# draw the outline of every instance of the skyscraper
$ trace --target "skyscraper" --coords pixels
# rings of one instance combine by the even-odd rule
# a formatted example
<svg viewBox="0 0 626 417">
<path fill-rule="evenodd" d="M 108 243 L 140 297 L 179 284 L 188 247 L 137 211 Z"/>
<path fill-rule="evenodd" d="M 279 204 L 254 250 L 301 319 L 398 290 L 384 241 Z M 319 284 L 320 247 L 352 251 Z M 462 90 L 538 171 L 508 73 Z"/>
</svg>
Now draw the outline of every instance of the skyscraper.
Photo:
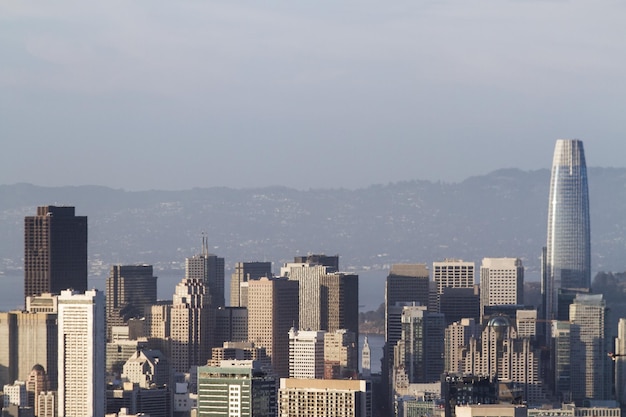
<svg viewBox="0 0 626 417">
<path fill-rule="evenodd" d="M 293 328 L 289 332 L 289 377 L 301 379 L 303 378 L 324 379 L 324 340 L 326 332 L 322 331 L 302 330 L 297 330 Z"/>
<path fill-rule="evenodd" d="M 482 318 L 484 311 L 484 306 L 501 305 L 523 305 L 524 269 L 521 259 L 517 258 L 483 258 L 480 270 L 480 313 Z"/>
<path fill-rule="evenodd" d="M 171 363 L 173 372 L 189 372 L 190 367 L 195 365 L 199 366 L 205 364 L 210 357 L 211 348 L 214 347 L 211 339 L 212 335 L 212 321 L 214 317 L 209 307 L 208 291 L 203 279 L 185 278 L 176 286 L 171 311 L 171 327 L 170 331 L 171 343 Z"/>
<path fill-rule="evenodd" d="M 579 288 L 586 289 L 590 287 L 591 280 L 590 261 L 590 236 L 589 203 L 586 164 L 582 141 L 561 139 L 556 142 L 554 153 L 550 186 L 547 237 L 547 248 L 545 254 L 545 264 L 543 280 L 544 302 L 545 319 L 557 318 L 559 290 Z"/>
<path fill-rule="evenodd" d="M 185 278 L 190 279 L 203 279 L 209 291 L 211 305 L 215 308 L 225 305 L 224 282 L 224 275 L 225 263 L 224 259 L 208 252 L 208 241 L 206 237 L 203 237 L 202 246 L 202 253 L 186 259 L 185 266 Z"/>
<path fill-rule="evenodd" d="M 241 283 L 256 279 L 263 277 L 272 277 L 271 262 L 236 262 L 233 274 L 231 275 L 230 288 L 230 306 L 236 307 L 245 306 L 242 302 L 241 291 Z"/>
<path fill-rule="evenodd" d="M 429 302 L 430 285 L 429 280 L 429 272 L 426 264 L 418 263 L 414 264 L 393 264 L 385 282 L 385 337 L 384 356 L 382 364 L 382 370 L 383 386 L 389 387 L 386 397 L 389 403 L 392 399 L 391 390 L 391 383 L 394 355 L 394 347 L 401 338 L 402 334 L 401 325 L 401 317 L 403 306 L 416 304 L 427 306 Z"/>
<path fill-rule="evenodd" d="M 340 329 L 346 329 L 358 335 L 358 275 L 345 273 L 336 271 L 335 266 L 338 266 L 338 256 L 328 257 L 321 255 L 310 255 L 307 263 L 287 263 L 281 269 L 281 275 L 293 281 L 299 281 L 300 304 L 299 320 L 301 329 L 333 331 Z M 319 265 L 320 259 L 330 265 Z"/>
<path fill-rule="evenodd" d="M 402 336 L 394 348 L 394 375 L 404 374 L 409 383 L 426 383 L 438 381 L 444 369 L 444 341 L 445 323 L 443 313 L 429 312 L 425 306 L 404 306 L 401 317 L 402 325 Z M 395 387 L 398 379 L 394 378 L 393 383 Z"/>
<path fill-rule="evenodd" d="M 264 347 L 271 358 L 272 366 L 277 376 L 286 378 L 289 374 L 289 332 L 290 328 L 299 326 L 299 283 L 282 278 L 263 278 L 249 282 L 248 323 L 248 339 L 259 347 Z"/>
<path fill-rule="evenodd" d="M 65 289 L 58 298 L 58 417 L 83 416 L 104 417 L 105 411 L 105 302 L 103 293 L 96 290 L 87 291 L 83 294 Z"/>
<path fill-rule="evenodd" d="M 474 262 L 464 262 L 463 260 L 453 259 L 446 259 L 441 262 L 433 262 L 433 279 L 437 284 L 438 294 L 443 294 L 443 289 L 447 287 L 458 288 L 472 288 L 474 284 Z"/>
<path fill-rule="evenodd" d="M 75 207 L 39 206 L 37 210 L 37 216 L 25 216 L 24 225 L 24 297 L 46 293 L 58 294 L 63 290 L 70 288 L 83 293 L 87 288 L 87 216 L 75 216 Z"/>
<path fill-rule="evenodd" d="M 107 328 L 107 338 L 111 340 L 111 327 L 124 325 L 132 318 L 137 318 L 144 317 L 146 308 L 156 303 L 157 293 L 157 277 L 153 276 L 153 269 L 152 265 L 112 265 L 109 276 L 106 281 L 106 306 Z"/>
<path fill-rule="evenodd" d="M 571 347 L 570 360 L 572 401 L 579 403 L 584 399 L 609 400 L 612 393 L 610 363 L 608 356 L 607 341 L 606 304 L 602 294 L 578 294 L 570 306 L 570 331 Z"/>
</svg>

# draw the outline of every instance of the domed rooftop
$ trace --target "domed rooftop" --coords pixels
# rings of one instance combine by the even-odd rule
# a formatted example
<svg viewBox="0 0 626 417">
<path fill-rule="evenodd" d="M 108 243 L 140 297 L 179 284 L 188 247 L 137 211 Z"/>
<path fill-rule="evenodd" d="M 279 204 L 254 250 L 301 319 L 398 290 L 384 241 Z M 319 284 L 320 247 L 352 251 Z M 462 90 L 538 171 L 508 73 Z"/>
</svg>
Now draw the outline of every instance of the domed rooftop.
<svg viewBox="0 0 626 417">
<path fill-rule="evenodd" d="M 488 326 L 493 327 L 507 327 L 511 325 L 510 321 L 509 321 L 508 317 L 504 316 L 498 316 L 491 318 L 488 323 Z"/>
<path fill-rule="evenodd" d="M 31 372 L 34 371 L 42 373 L 45 373 L 45 370 L 42 365 L 38 364 L 35 364 L 31 370 Z"/>
</svg>

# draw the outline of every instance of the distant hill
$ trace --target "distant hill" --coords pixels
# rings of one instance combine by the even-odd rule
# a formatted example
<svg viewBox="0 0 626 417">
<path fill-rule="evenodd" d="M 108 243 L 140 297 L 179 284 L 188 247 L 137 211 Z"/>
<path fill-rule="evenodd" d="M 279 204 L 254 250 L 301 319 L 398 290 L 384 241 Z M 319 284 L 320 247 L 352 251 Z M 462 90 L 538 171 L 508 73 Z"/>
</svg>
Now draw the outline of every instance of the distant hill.
<svg viewBox="0 0 626 417">
<path fill-rule="evenodd" d="M 77 214 L 89 216 L 89 254 L 93 275 L 104 275 L 112 263 L 151 263 L 159 270 L 178 269 L 185 258 L 199 252 L 202 232 L 208 236 L 213 252 L 224 257 L 229 268 L 237 261 L 267 260 L 275 262 L 274 270 L 278 273 L 279 263 L 292 259 L 294 255 L 316 252 L 339 255 L 342 269 L 385 271 L 394 262 L 431 262 L 451 257 L 479 262 L 484 257 L 522 257 L 529 280 L 539 279 L 539 253 L 545 244 L 549 170 L 525 171 L 506 169 L 470 178 L 460 183 L 409 181 L 358 189 L 311 189 L 305 191 L 279 187 L 246 189 L 200 188 L 182 191 L 151 191 L 131 192 L 97 186 L 63 187 L 43 187 L 26 184 L 0 185 L 0 273 L 22 267 L 23 243 L 23 217 L 35 214 L 37 205 L 60 204 L 76 206 Z M 594 271 L 626 271 L 626 168 L 590 168 L 589 172 L 592 237 L 592 267 Z"/>
</svg>

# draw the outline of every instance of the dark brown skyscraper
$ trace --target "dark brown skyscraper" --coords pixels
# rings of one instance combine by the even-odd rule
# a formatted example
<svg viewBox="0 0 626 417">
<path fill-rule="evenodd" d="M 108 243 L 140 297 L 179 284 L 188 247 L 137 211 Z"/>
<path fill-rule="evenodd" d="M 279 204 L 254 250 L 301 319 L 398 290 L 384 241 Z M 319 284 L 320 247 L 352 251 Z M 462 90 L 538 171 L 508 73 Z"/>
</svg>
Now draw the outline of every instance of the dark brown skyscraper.
<svg viewBox="0 0 626 417">
<path fill-rule="evenodd" d="M 37 216 L 25 216 L 24 227 L 24 284 L 25 296 L 38 295 L 46 292 L 58 294 L 64 289 L 73 289 L 79 292 L 87 291 L 87 216 L 75 216 L 75 207 L 39 206 L 37 210 Z"/>
</svg>

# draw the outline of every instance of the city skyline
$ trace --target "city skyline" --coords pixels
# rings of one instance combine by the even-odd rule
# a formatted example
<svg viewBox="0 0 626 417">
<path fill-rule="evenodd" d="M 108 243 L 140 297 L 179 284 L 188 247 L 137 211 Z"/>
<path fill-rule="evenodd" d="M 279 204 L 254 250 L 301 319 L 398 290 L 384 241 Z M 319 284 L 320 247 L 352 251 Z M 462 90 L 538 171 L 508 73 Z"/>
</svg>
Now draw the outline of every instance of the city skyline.
<svg viewBox="0 0 626 417">
<path fill-rule="evenodd" d="M 492 387 L 500 383 L 499 401 L 536 406 L 569 397 L 578 407 L 590 400 L 611 400 L 608 346 L 611 334 L 606 321 L 606 306 L 602 293 L 590 295 L 588 186 L 582 141 L 558 140 L 555 147 L 553 174 L 550 187 L 547 245 L 543 253 L 544 273 L 542 289 L 546 318 L 552 318 L 570 302 L 568 319 L 557 318 L 543 335 L 538 331 L 539 306 L 524 305 L 522 297 L 495 299 L 503 291 L 513 292 L 522 289 L 522 261 L 518 258 L 483 258 L 481 282 L 495 298 L 480 312 L 474 262 L 451 258 L 433 261 L 431 270 L 424 264 L 393 264 L 389 269 L 385 294 L 385 343 L 381 375 L 370 382 L 378 387 L 380 410 L 397 410 L 398 402 L 427 403 L 415 390 L 418 383 L 442 386 L 452 368 L 463 368 L 463 375 L 488 376 Z M 215 394 L 198 392 L 199 376 L 195 367 L 228 355 L 243 359 L 254 352 L 248 342 L 266 350 L 268 371 L 279 378 L 342 378 L 343 372 L 329 368 L 345 363 L 348 376 L 348 355 L 329 355 L 331 346 L 357 347 L 359 328 L 359 275 L 339 272 L 339 255 L 310 254 L 294 256 L 294 263 L 285 263 L 279 276 L 249 280 L 245 316 L 234 318 L 235 310 L 220 315 L 222 326 L 248 328 L 238 335 L 236 352 L 227 349 L 227 336 L 216 341 L 216 308 L 223 309 L 224 258 L 219 258 L 220 272 L 208 266 L 208 241 L 203 237 L 202 255 L 186 259 L 185 276 L 167 304 L 153 297 L 144 310 L 149 328 L 139 322 L 112 328 L 112 343 L 104 345 L 108 312 L 105 299 L 119 292 L 123 274 L 113 266 L 105 294 L 94 289 L 83 294 L 64 289 L 58 297 L 58 347 L 58 403 L 59 415 L 81 414 L 104 415 L 103 400 L 107 411 L 116 411 L 121 403 L 111 399 L 134 392 L 133 384 L 147 376 L 129 358 L 123 366 L 122 379 L 104 388 L 104 377 L 115 381 L 126 355 L 149 346 L 163 346 L 166 354 L 154 352 L 152 365 L 171 363 L 170 381 L 185 382 L 172 393 L 174 410 L 201 408 Z M 331 343 L 323 333 L 295 334 L 298 327 L 351 333 L 353 338 Z M 232 384 L 220 399 L 229 401 L 230 410 L 240 409 L 251 402 L 234 394 L 241 389 Z M 455 292 L 474 299 L 462 312 L 445 307 Z M 53 206 L 38 207 L 42 220 L 74 213 L 74 206 L 55 212 Z M 170 395 L 147 380 L 144 395 Z M 10 387 L 12 406 L 20 406 L 22 401 L 12 394 L 21 388 L 18 383 Z M 49 294 L 35 304 L 37 309 L 50 309 Z M 144 265 L 147 278 L 156 286 L 152 266 Z M 12 312 L 7 316 L 22 329 L 30 331 Z M 157 340 L 163 326 L 170 328 L 170 338 Z M 568 335 L 559 331 L 559 322 L 571 325 Z M 453 351 L 447 338 L 465 342 Z M 8 357 L 8 369 L 13 373 L 16 358 Z M 11 333 L 13 324 L 6 322 L 0 331 Z M 432 392 L 434 401 L 441 401 L 446 394 Z M 11 346 L 17 339 L 4 337 L 6 345 Z M 220 302 L 211 304 L 212 292 L 220 298 Z M 300 367 L 310 369 L 301 375 L 294 371 Z M 117 350 L 119 358 L 104 356 Z M 556 383 L 563 384 L 563 391 L 554 390 Z M 28 242 L 32 234 L 27 231 L 23 241 Z M 479 329 L 470 322 L 481 319 Z M 27 357 L 24 353 L 17 354 L 17 361 Z M 46 372 L 40 364 L 42 382 Z M 224 348 L 211 351 L 224 341 Z M 222 371 L 206 368 L 213 375 Z M 360 379 L 356 368 L 352 378 Z M 268 411 L 276 403 L 266 403 Z M 539 370 L 548 369 L 545 378 Z M 463 305 L 457 298 L 452 304 Z M 124 309 L 119 302 L 114 307 Z"/>
</svg>

